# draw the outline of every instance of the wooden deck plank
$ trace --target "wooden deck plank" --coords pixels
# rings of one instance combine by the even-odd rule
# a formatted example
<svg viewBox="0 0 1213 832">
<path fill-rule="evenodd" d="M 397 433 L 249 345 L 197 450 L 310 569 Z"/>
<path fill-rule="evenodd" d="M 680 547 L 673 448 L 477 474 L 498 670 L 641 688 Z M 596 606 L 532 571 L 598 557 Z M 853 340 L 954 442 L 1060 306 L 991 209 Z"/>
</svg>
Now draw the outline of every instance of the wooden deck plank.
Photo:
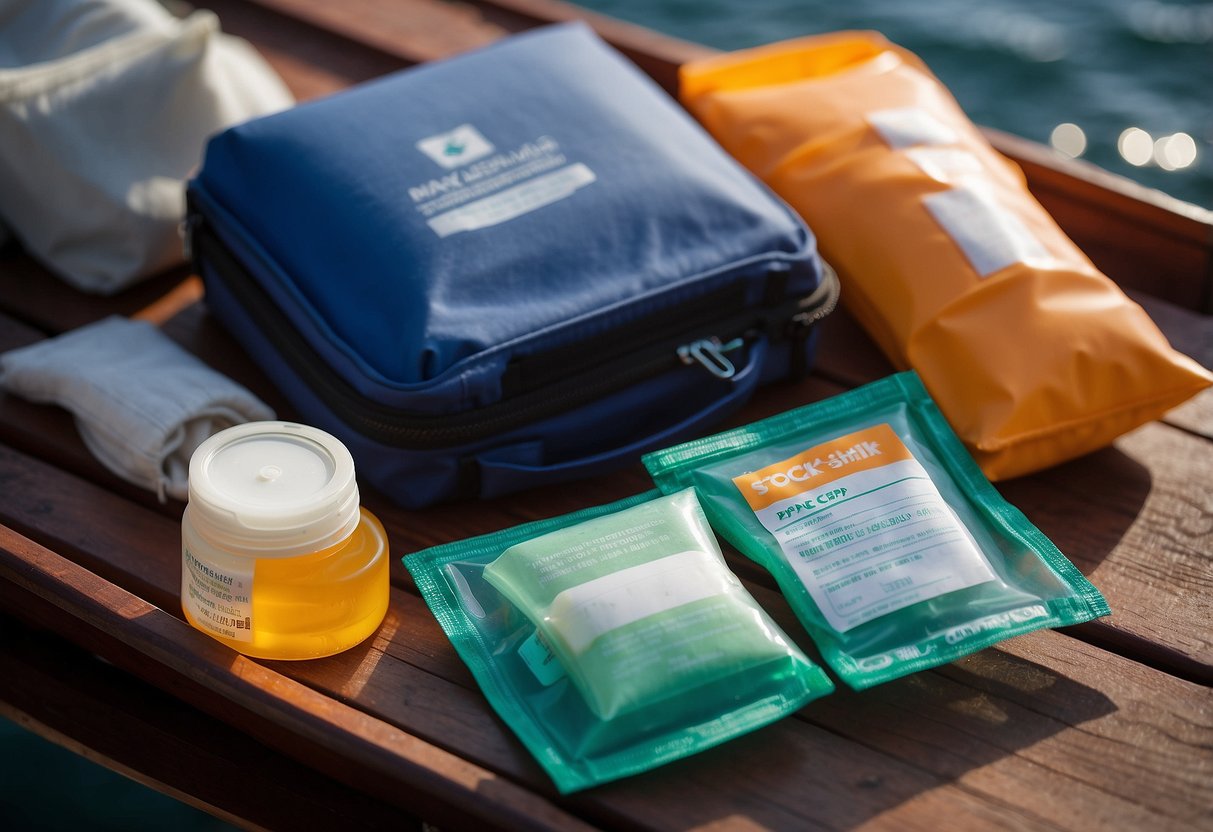
<svg viewBox="0 0 1213 832">
<path fill-rule="evenodd" d="M 998 485 L 1004 494 L 1050 537 L 1107 594 L 1117 616 L 1089 625 L 1090 637 L 1133 656 L 1137 652 L 1190 678 L 1213 679 L 1213 622 L 1199 613 L 1201 582 L 1188 577 L 1209 569 L 1213 542 L 1199 524 L 1213 512 L 1208 489 L 1191 492 L 1191 483 L 1207 482 L 1213 466 L 1213 446 L 1180 422 L 1181 430 L 1154 423 L 1118 440 L 1114 447 L 1037 474 Z M 400 553 L 493 530 L 503 525 L 554 515 L 627 496 L 652 487 L 638 465 L 589 485 L 557 486 L 503 498 L 490 511 L 472 510 L 465 504 L 439 506 L 415 513 L 396 508 L 368 489 L 367 504 L 385 522 Z M 833 377 L 849 387 L 878 377 L 891 368 L 843 311 L 825 323 L 817 376 L 797 384 L 777 384 L 763 391 L 728 424 L 740 424 L 822 398 L 841 389 L 824 380 Z M 82 445 L 66 412 L 0 396 L 0 440 L 83 476 L 125 498 L 155 508 L 154 497 L 124 483 L 101 468 Z M 289 406 L 203 308 L 195 304 L 169 322 L 165 331 L 212 366 L 246 384 L 289 418 Z M 765 574 L 742 559 L 733 561 L 742 576 L 769 581 Z M 1204 423 L 1209 404 L 1192 405 L 1188 422 Z M 1087 504 L 1111 482 L 1118 485 L 1103 499 Z M 1203 325 L 1204 317 L 1184 312 L 1179 319 Z M 161 508 L 170 517 L 179 517 L 180 503 Z M 1177 602 L 1174 595 L 1181 587 L 1190 590 Z M 587 501 L 584 490 L 592 487 L 596 499 Z"/>
<path fill-rule="evenodd" d="M 489 22 L 468 3 L 453 4 L 434 0 L 412 0 L 404 7 L 368 0 L 345 0 L 340 4 L 291 0 L 256 0 L 256 5 L 277 13 L 279 17 L 291 17 L 305 21 L 318 29 L 340 35 L 385 53 L 406 57 L 411 64 L 434 60 L 491 43 L 508 33 L 505 29 Z"/>
<path fill-rule="evenodd" d="M 1213 680 L 1213 633 L 1207 608 L 1213 587 L 1213 488 L 1209 487 L 1213 463 L 1213 442 L 1158 423 L 1151 423 L 1118 439 L 1112 447 L 1040 474 L 998 484 L 1001 492 L 1043 530 L 1105 594 L 1114 612 L 1111 617 L 1083 626 L 1083 632 L 1103 643 L 1209 685 Z"/>
<path fill-rule="evenodd" d="M 544 798 L 377 718 L 231 651 L 168 613 L 9 529 L 0 526 L 0 599 L 10 613 L 25 620 L 40 622 L 74 642 L 331 777 L 438 823 L 457 820 L 489 828 L 578 830 L 586 826 Z M 322 663 L 308 662 L 288 666 L 306 668 Z"/>
<path fill-rule="evenodd" d="M 195 5 L 211 9 L 218 15 L 224 31 L 250 40 L 282 78 L 298 100 L 308 100 L 401 69 L 416 62 L 374 47 L 373 43 L 352 41 L 341 33 L 341 29 L 325 29 L 297 15 L 284 14 L 274 9 L 272 3 L 258 3 L 245 0 L 212 0 Z M 366 20 L 362 29 L 373 37 L 378 30 Z M 332 15 L 344 5 L 324 4 Z M 413 7 L 410 3 L 400 8 L 400 12 L 411 15 Z M 359 20 L 356 14 L 345 14 L 349 21 Z"/>
<path fill-rule="evenodd" d="M 275 752 L 236 729 L 193 708 L 63 640 L 0 615 L 0 713 L 11 721 L 96 763 L 238 826 L 261 829 L 372 830 L 420 829 L 420 822 L 397 806 L 387 805 Z"/>
<path fill-rule="evenodd" d="M 576 828 L 579 824 L 538 795 L 552 791 L 524 750 L 507 735 L 478 694 L 400 665 L 391 665 L 385 681 L 400 719 L 441 735 L 444 745 L 459 747 L 458 758 L 404 730 L 347 707 L 214 643 L 178 620 L 50 552 L 0 529 L 0 599 L 19 616 L 42 603 L 53 603 L 68 615 L 55 620 L 75 642 L 207 709 L 219 708 L 219 715 L 273 745 L 280 728 L 289 727 L 289 752 L 334 776 L 350 778 L 385 797 L 409 795 L 422 816 L 438 821 L 460 810 L 483 823 L 518 828 L 554 828 Z M 1021 825 L 1019 812 L 977 799 L 887 757 L 855 748 L 800 720 L 785 720 L 763 731 L 765 743 L 750 739 L 665 769 L 653 778 L 637 778 L 561 801 L 580 814 L 635 828 L 665 829 L 724 820 L 749 789 L 740 788 L 732 764 L 740 752 L 750 772 L 774 761 L 784 788 L 755 777 L 750 798 L 753 822 L 782 828 L 791 820 L 812 826 L 819 811 L 828 819 L 825 829 L 909 802 L 922 804 L 913 813 L 943 812 L 975 828 L 995 829 Z M 491 756 L 512 781 L 524 780 L 539 794 L 531 795 L 468 761 Z M 307 675 L 325 661 L 278 664 Z M 830 772 L 814 762 L 827 757 L 847 760 Z M 850 783 L 838 783 L 838 767 L 854 770 Z M 496 750 L 493 733 L 500 733 L 503 747 Z M 912 825 L 925 827 L 929 819 L 925 814 Z M 534 817 L 516 814 L 522 807 L 536 813 Z"/>
<path fill-rule="evenodd" d="M 111 315 L 131 316 L 158 300 L 188 277 L 188 270 L 183 267 L 166 271 L 114 296 L 107 297 L 88 295 L 76 289 L 33 260 L 15 244 L 0 250 L 0 273 L 4 279 L 3 291 L 0 295 L 0 311 L 21 324 L 38 330 L 44 335 L 56 334 Z"/>
<path fill-rule="evenodd" d="M 1213 829 L 1213 758 L 1206 752 L 1213 737 L 1213 691 L 1108 654 L 1098 648 L 1048 631 L 1020 637 L 931 673 L 917 674 L 859 694 L 845 690 L 819 702 L 817 717 L 847 737 L 909 761 L 967 789 L 992 797 L 1014 795 L 1035 818 L 1061 828 L 1097 830 L 1111 829 Z M 941 725 L 964 729 L 943 732 Z"/>
<path fill-rule="evenodd" d="M 1022 637 L 958 663 L 859 693 L 842 690 L 768 729 L 658 771 L 562 799 L 489 707 L 396 559 L 407 551 L 626 496 L 650 485 L 639 465 L 602 480 L 482 502 L 405 512 L 368 490 L 364 502 L 385 520 L 394 550 L 392 608 L 377 636 L 345 654 L 309 663 L 256 662 L 238 656 L 185 626 L 178 611 L 180 502 L 163 505 L 104 471 L 85 451 L 66 412 L 0 397 L 0 520 L 21 533 L 0 530 L 0 603 L 6 611 L 58 622 L 64 635 L 327 776 L 438 823 L 486 823 L 508 828 L 577 828 L 582 822 L 650 829 L 751 825 L 772 827 L 938 829 L 942 818 L 970 829 L 1213 828 L 1210 618 L 1206 612 L 1213 552 L 1213 396 L 1205 395 L 1099 453 L 999 487 L 1108 594 L 1115 615 L 1083 627 Z M 226 29 L 252 37 L 300 98 L 315 97 L 421 60 L 442 56 L 577 10 L 545 0 L 452 3 L 412 0 L 390 7 L 356 0 L 374 12 L 335 20 L 331 5 L 315 0 L 214 0 Z M 1166 199 L 1135 200 L 1132 188 L 1110 203 L 1078 199 L 1047 157 L 1027 166 L 1043 202 L 1058 200 L 1058 219 L 1116 280 L 1152 293 L 1141 298 L 1179 349 L 1208 356 L 1212 240 L 1206 215 L 1170 211 Z M 172 273 L 114 299 L 85 298 L 9 248 L 0 266 L 10 280 L 0 291 L 0 351 L 118 312 L 165 320 L 169 335 L 291 416 L 289 405 L 199 304 L 158 303 L 184 276 Z M 883 375 L 890 369 L 855 323 L 839 312 L 828 323 L 814 378 L 764 390 L 733 424 L 777 412 Z M 634 54 L 701 54 L 703 49 L 597 19 L 602 32 Z M 734 554 L 730 561 L 795 639 L 808 641 L 763 572 Z M 1175 274 L 1149 269 L 1159 239 L 1171 240 Z M 648 60 L 667 89 L 673 84 L 672 63 Z M 1103 208 L 1115 214 L 1116 239 L 1108 243 Z"/>
<path fill-rule="evenodd" d="M 1060 817 L 1081 792 L 1083 803 L 1121 806 L 1118 810 L 1163 824 L 1201 812 L 1202 791 L 1185 790 L 1182 777 L 1167 795 L 1168 813 L 1113 778 L 1070 775 L 1065 755 L 1041 752 L 1039 742 L 1075 731 L 1061 746 L 1089 735 L 1091 721 L 1112 719 L 1104 749 L 1094 756 L 1111 753 L 1116 738 L 1134 730 L 1142 718 L 1142 702 L 1155 701 L 1172 722 L 1184 701 L 1205 709 L 1202 688 L 1048 632 L 1045 646 L 1020 638 L 1022 663 L 998 657 L 1002 647 L 943 671 L 922 674 L 861 694 L 840 693 L 804 710 L 798 719 L 664 771 L 575 797 L 569 807 L 601 823 L 621 820 L 666 827 L 693 793 L 700 823 L 718 820 L 728 804 L 710 799 L 727 791 L 730 802 L 754 789 L 753 800 L 765 789 L 772 799 L 759 816 L 776 826 L 794 817 L 805 824 L 819 816 L 860 822 L 855 813 L 879 807 L 881 817 L 917 826 L 920 812 L 959 812 L 975 825 L 1051 826 L 1056 819 L 1038 814 L 1046 808 Z M 419 598 L 395 589 L 391 615 L 374 642 L 330 659 L 301 663 L 261 663 L 274 672 L 353 704 L 428 742 L 536 789 L 546 788 L 532 761 L 490 712 Z M 150 514 L 140 547 L 113 576 L 121 582 L 135 581 L 134 570 L 153 587 L 140 591 L 172 608 L 177 580 L 176 526 L 170 519 Z M 968 783 L 955 794 L 952 781 L 962 775 L 941 767 L 942 748 L 974 756 L 965 771 L 1002 767 L 979 778 L 993 797 L 1002 782 L 1055 783 L 1051 799 L 1004 816 L 982 800 L 970 801 Z M 870 705 L 909 699 L 934 703 L 927 739 L 908 757 L 897 732 L 840 746 L 835 738 L 870 720 Z M 78 519 L 66 514 L 41 520 L 41 527 L 56 526 L 52 543 L 81 561 L 112 561 L 112 542 L 96 529 L 68 536 Z M 1193 716 L 1195 740 L 1164 725 L 1146 749 L 1158 764 L 1178 758 L 1196 777 L 1206 764 L 1199 750 L 1202 722 Z M 983 742 L 984 751 L 968 751 L 975 728 L 989 713 L 1014 713 L 1015 720 Z M 1007 698 L 1030 673 L 1046 674 L 1060 691 L 1053 697 Z M 1095 679 L 1108 669 L 1128 687 L 1122 703 L 1102 703 L 1107 694 L 1071 677 Z M 848 771 L 809 776 L 806 766 L 818 771 L 820 759 L 847 760 Z M 101 506 L 117 525 L 129 525 L 138 507 Z M 734 764 L 762 775 L 737 784 Z M 778 609 L 782 603 L 774 593 L 765 593 L 763 605 Z M 1141 782 L 1153 784 L 1167 772 L 1151 771 Z M 1132 719 L 1120 725 L 1117 714 L 1132 710 Z M 1074 820 L 1063 828 L 1091 828 Z M 788 622 L 786 606 L 776 615 Z M 1050 668 L 1033 672 L 1032 663 Z M 71 479 L 55 471 L 45 475 Z"/>
</svg>

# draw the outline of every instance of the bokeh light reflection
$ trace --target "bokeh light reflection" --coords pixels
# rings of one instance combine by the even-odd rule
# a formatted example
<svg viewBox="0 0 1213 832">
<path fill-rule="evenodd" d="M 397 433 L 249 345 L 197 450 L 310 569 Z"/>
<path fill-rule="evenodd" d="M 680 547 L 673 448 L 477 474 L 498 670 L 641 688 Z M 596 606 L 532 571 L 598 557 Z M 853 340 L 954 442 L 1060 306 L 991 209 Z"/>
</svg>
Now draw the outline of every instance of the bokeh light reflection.
<svg viewBox="0 0 1213 832">
<path fill-rule="evenodd" d="M 1067 156 L 1074 158 L 1081 156 L 1085 152 L 1087 145 L 1087 139 L 1084 131 L 1078 125 L 1068 122 L 1057 125 L 1050 134 L 1050 145 L 1059 152 Z"/>
<path fill-rule="evenodd" d="M 1182 132 L 1160 137 L 1156 140 L 1146 131 L 1137 127 L 1131 127 L 1122 132 L 1118 141 L 1118 149 L 1124 160 L 1135 166 L 1142 167 L 1153 164 L 1164 171 L 1172 172 L 1191 167 L 1197 160 L 1198 152 L 1196 140 L 1189 133 Z"/>
<path fill-rule="evenodd" d="M 1189 167 L 1195 162 L 1197 155 L 1197 148 L 1195 140 L 1189 134 L 1180 132 L 1172 135 L 1159 138 L 1155 143 L 1153 148 L 1154 160 L 1162 170 L 1174 171 Z"/>
<path fill-rule="evenodd" d="M 1121 155 L 1129 164 L 1139 167 L 1149 164 L 1154 154 L 1154 141 L 1149 133 L 1139 127 L 1129 127 L 1120 134 L 1117 146 Z"/>
</svg>

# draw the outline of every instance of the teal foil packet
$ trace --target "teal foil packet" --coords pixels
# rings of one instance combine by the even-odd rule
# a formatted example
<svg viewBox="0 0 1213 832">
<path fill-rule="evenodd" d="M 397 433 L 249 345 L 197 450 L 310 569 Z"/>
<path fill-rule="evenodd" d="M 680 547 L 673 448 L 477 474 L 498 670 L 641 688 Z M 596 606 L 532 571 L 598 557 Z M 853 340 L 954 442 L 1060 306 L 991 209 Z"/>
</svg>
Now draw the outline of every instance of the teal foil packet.
<svg viewBox="0 0 1213 832">
<path fill-rule="evenodd" d="M 742 553 L 769 570 L 828 664 L 852 687 L 861 689 L 956 659 L 1007 638 L 1038 629 L 1081 623 L 1110 613 L 1105 599 L 1044 535 L 994 489 L 957 438 L 914 372 L 907 372 L 753 424 L 647 455 L 643 461 L 662 493 L 675 493 L 694 486 L 714 529 Z"/>
<path fill-rule="evenodd" d="M 492 705 L 564 793 L 646 770 L 716 745 L 778 719 L 834 689 L 828 677 L 775 624 L 729 570 L 692 489 L 666 496 L 651 492 L 616 503 L 418 552 L 403 558 L 425 600 Z"/>
</svg>

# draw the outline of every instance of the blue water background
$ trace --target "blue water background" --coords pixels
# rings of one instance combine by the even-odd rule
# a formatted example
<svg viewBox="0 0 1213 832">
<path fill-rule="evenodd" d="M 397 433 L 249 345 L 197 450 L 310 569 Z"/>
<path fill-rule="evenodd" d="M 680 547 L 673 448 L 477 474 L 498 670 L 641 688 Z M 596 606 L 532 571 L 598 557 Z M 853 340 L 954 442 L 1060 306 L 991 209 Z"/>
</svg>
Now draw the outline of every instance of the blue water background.
<svg viewBox="0 0 1213 832">
<path fill-rule="evenodd" d="M 893 0 L 578 0 L 580 5 L 718 49 L 737 49 L 802 35 L 856 28 L 877 30 L 919 55 L 948 86 L 973 121 L 1046 144 L 1056 124 L 1076 123 L 1088 137 L 1084 158 L 1104 168 L 1199 205 L 1213 209 L 1213 3 L 1142 0 L 940 0 L 916 3 Z M 0 780 L 0 826 L 18 830 L 229 830 L 221 821 L 140 786 L 0 719 Z M 1192 166 L 1173 172 L 1128 164 L 1117 150 L 1117 138 L 1128 127 L 1139 127 L 1157 138 L 1183 131 L 1196 139 L 1197 159 Z"/>
<path fill-rule="evenodd" d="M 13 722 L 0 718 L 0 829 L 11 832 L 235 832 L 236 828 L 199 810 L 140 784 L 38 736 Z"/>
<path fill-rule="evenodd" d="M 895 0 L 577 0 L 579 5 L 675 36 L 729 51 L 798 36 L 850 29 L 874 29 L 917 54 L 949 88 L 973 121 L 1046 144 L 1058 124 L 1076 123 L 1087 136 L 1087 148 L 1081 159 L 1205 208 L 1213 208 L 1213 3 L 1142 0 L 936 0 L 927 3 Z M 1141 168 L 1128 163 L 1117 149 L 1120 134 L 1134 126 L 1157 138 L 1185 132 L 1196 141 L 1196 161 L 1190 166 L 1170 172 L 1153 163 Z"/>
</svg>

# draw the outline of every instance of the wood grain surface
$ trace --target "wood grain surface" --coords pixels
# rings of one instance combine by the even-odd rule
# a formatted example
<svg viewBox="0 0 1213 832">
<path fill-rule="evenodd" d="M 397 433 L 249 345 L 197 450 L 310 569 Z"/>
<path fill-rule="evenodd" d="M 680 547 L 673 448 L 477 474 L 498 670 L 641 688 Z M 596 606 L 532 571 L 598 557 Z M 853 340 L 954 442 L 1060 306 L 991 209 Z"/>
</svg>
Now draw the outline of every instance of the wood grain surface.
<svg viewBox="0 0 1213 832">
<path fill-rule="evenodd" d="M 398 557 L 429 546 L 618 499 L 652 487 L 639 463 L 605 478 L 484 501 L 407 511 L 365 488 L 362 501 L 385 522 L 393 551 L 391 607 L 377 634 L 345 654 L 308 662 L 255 661 L 235 654 L 184 624 L 179 608 L 181 502 L 163 502 L 117 478 L 92 459 L 66 410 L 0 396 L 0 709 L 48 736 L 176 796 L 256 828 L 370 828 L 428 820 L 444 828 L 813 829 L 1213 829 L 1213 394 L 1207 393 L 1096 453 L 1048 471 L 1000 484 L 999 490 L 1045 532 L 1108 597 L 1114 615 L 1083 626 L 1022 636 L 958 662 L 858 693 L 841 688 L 791 717 L 716 749 L 639 776 L 562 798 L 488 704 L 418 594 Z M 548 20 L 570 19 L 577 11 L 549 0 L 449 3 L 426 0 L 333 4 L 310 0 L 213 0 L 225 30 L 250 38 L 302 99 L 316 97 L 421 61 L 443 58 Z M 1017 153 L 1037 194 L 1089 255 L 1141 302 L 1179 350 L 1213 364 L 1209 218 L 1089 170 L 1074 175 L 1013 137 L 993 137 Z M 146 318 L 203 361 L 249 387 L 289 419 L 291 406 L 207 311 L 196 281 L 179 268 L 110 300 L 80 295 L 11 246 L 0 253 L 0 352 L 33 343 L 114 313 Z M 818 362 L 809 378 L 766 388 L 729 424 L 740 424 L 823 398 L 885 375 L 892 369 L 854 321 L 840 310 L 824 323 Z M 602 32 L 671 89 L 678 64 L 708 50 L 590 15 Z M 812 656 L 817 654 L 767 574 L 732 551 L 728 560 L 762 604 Z M 263 801 L 217 780 L 194 783 L 180 764 L 183 757 L 217 768 L 228 763 L 265 789 Z M 148 703 L 143 712 L 124 705 L 137 695 Z"/>
</svg>

